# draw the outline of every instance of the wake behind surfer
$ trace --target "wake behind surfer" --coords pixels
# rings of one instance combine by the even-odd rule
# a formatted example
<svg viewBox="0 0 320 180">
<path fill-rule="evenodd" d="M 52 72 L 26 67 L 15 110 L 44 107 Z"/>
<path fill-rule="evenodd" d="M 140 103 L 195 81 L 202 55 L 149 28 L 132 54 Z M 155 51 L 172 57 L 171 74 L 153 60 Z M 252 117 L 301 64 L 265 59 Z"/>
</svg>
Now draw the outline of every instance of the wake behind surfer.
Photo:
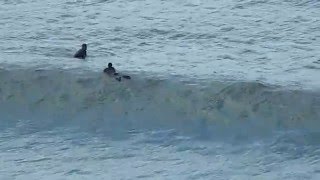
<svg viewBox="0 0 320 180">
<path fill-rule="evenodd" d="M 87 48 L 87 44 L 82 44 L 82 48 L 80 49 L 75 53 L 74 58 L 85 59 L 87 55 L 87 51 L 86 53 Z"/>
</svg>

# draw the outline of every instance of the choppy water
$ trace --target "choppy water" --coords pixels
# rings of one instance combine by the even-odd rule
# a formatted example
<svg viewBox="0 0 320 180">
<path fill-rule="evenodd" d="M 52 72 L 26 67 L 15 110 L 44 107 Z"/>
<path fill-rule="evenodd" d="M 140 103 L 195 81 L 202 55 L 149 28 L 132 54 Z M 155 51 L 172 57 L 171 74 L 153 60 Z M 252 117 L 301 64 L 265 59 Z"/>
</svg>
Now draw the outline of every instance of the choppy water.
<svg viewBox="0 0 320 180">
<path fill-rule="evenodd" d="M 296 86 L 319 86 L 320 48 L 319 42 L 320 20 L 319 1 L 284 1 L 272 0 L 268 1 L 254 0 L 238 1 L 234 0 L 222 1 L 198 0 L 190 0 L 158 1 L 154 0 L 138 1 L 77 0 L 35 1 L 13 0 L 15 1 L 1 1 L 0 37 L 2 41 L 0 46 L 2 62 L 30 64 L 54 64 L 72 66 L 89 66 L 96 70 L 102 68 L 107 62 L 112 61 L 123 70 L 176 74 L 186 76 L 196 76 L 200 78 L 208 78 L 225 77 L 264 81 L 281 84 L 290 84 Z M 89 62 L 84 65 L 69 58 L 83 42 L 89 43 Z"/>
<path fill-rule="evenodd" d="M 234 0 L 220 1 L 198 0 L 174 0 L 170 1 L 140 0 L 125 1 L 111 0 L 31 0 L 1 0 L 0 6 L 0 179 L 320 179 L 319 127 L 320 113 L 320 43 L 320 2 L 316 0 L 293 1 Z M 132 76 L 132 80 L 118 83 L 100 73 L 108 62 L 113 62 L 118 70 Z M 88 58 L 84 61 L 72 58 L 73 54 L 83 42 L 88 43 Z"/>
</svg>

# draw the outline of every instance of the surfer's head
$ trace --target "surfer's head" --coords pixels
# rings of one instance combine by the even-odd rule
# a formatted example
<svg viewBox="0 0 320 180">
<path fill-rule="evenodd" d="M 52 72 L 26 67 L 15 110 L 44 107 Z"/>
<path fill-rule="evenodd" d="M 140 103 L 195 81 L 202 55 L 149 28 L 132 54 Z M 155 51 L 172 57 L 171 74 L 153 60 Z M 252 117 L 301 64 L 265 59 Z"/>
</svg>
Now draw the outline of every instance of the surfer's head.
<svg viewBox="0 0 320 180">
<path fill-rule="evenodd" d="M 86 50 L 87 48 L 87 44 L 82 44 L 82 49 Z"/>
<path fill-rule="evenodd" d="M 113 66 L 112 63 L 108 63 L 108 67 L 111 68 Z"/>
</svg>

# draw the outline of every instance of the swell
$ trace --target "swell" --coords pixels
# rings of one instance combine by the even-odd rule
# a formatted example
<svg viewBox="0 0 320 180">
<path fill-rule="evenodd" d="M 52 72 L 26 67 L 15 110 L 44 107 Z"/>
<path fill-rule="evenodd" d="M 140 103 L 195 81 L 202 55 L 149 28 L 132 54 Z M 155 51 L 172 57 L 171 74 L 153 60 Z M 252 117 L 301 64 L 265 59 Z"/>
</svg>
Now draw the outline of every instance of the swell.
<svg viewBox="0 0 320 180">
<path fill-rule="evenodd" d="M 101 73 L 81 70 L 71 70 L 67 71 L 56 69 L 46 70 L 24 69 L 0 69 L 0 111 L 2 124 L 6 120 L 15 121 L 20 120 L 28 120 L 32 122 L 56 124 L 67 123 L 82 124 L 86 126 L 107 127 L 111 130 L 120 126 L 126 126 L 131 128 L 166 127 L 173 127 L 191 131 L 198 130 L 205 132 L 223 133 L 227 132 L 238 132 L 263 133 L 281 129 L 288 129 L 319 130 L 320 104 L 320 97 L 318 91 L 294 90 L 255 82 L 209 81 L 198 83 L 194 80 L 182 81 L 178 79 L 148 78 L 137 74 L 130 80 L 120 82 L 113 80 Z"/>
</svg>

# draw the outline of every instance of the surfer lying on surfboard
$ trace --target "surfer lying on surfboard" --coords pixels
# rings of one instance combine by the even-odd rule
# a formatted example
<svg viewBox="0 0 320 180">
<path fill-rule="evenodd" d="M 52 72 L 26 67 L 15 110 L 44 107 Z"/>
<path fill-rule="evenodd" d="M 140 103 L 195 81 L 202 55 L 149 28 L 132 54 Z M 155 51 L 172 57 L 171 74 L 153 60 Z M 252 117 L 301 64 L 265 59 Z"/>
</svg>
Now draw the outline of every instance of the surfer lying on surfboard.
<svg viewBox="0 0 320 180">
<path fill-rule="evenodd" d="M 122 78 L 129 79 L 131 79 L 131 77 L 127 75 L 124 75 L 120 76 L 119 73 L 117 73 L 115 69 L 112 64 L 113 63 L 108 63 L 108 67 L 104 69 L 104 70 L 103 72 L 110 76 L 115 76 L 115 79 L 119 81 L 121 81 Z"/>
</svg>

